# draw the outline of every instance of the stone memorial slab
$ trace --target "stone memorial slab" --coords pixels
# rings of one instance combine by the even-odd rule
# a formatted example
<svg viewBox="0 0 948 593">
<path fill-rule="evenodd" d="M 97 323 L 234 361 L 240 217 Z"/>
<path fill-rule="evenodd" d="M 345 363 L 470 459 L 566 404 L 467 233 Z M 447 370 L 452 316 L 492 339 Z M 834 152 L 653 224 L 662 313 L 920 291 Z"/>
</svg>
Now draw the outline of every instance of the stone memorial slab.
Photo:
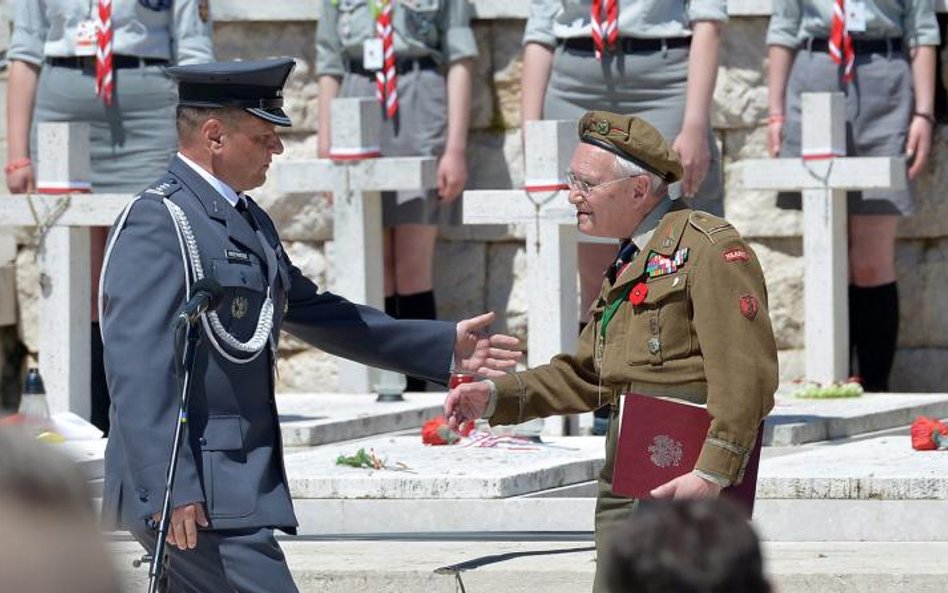
<svg viewBox="0 0 948 593">
<path fill-rule="evenodd" d="M 492 499 L 505 498 L 595 479 L 604 462 L 603 437 L 571 437 L 551 438 L 541 445 L 526 449 L 482 448 L 453 446 L 425 446 L 419 436 L 392 436 L 328 446 L 287 455 L 286 467 L 294 499 Z M 364 447 L 384 459 L 390 468 L 404 463 L 405 471 L 363 469 L 337 465 L 335 460 L 341 455 L 352 455 Z"/>
<path fill-rule="evenodd" d="M 104 457 L 107 439 L 96 439 L 94 440 L 85 440 L 69 441 L 51 446 L 57 451 L 68 456 L 77 463 L 84 476 L 90 481 L 104 479 Z"/>
<path fill-rule="evenodd" d="M 769 459 L 761 464 L 757 492 L 759 498 L 801 499 L 888 500 L 939 500 L 948 502 L 948 452 L 912 450 L 909 436 L 887 436 L 836 445 L 827 444 L 795 454 Z M 948 518 L 948 505 L 945 509 Z"/>
<path fill-rule="evenodd" d="M 362 438 L 375 435 L 420 427 L 426 421 L 443 413 L 444 393 L 405 393 L 405 401 L 380 403 L 376 401 L 376 394 L 277 394 L 277 402 L 284 445 L 288 447 L 302 447 Z"/>
<path fill-rule="evenodd" d="M 763 443 L 768 446 L 796 445 L 846 437 L 902 426 L 908 425 L 919 415 L 934 417 L 948 417 L 948 394 L 890 393 L 869 393 L 857 398 L 827 399 L 801 399 L 778 393 L 775 407 L 766 421 Z"/>
</svg>

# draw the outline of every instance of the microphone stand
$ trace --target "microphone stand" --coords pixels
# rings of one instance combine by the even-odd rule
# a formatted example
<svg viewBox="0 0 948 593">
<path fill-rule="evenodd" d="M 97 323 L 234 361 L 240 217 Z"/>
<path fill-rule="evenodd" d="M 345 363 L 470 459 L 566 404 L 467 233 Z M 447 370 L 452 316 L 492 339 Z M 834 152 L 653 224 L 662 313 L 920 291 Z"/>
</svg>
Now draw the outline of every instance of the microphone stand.
<svg viewBox="0 0 948 593">
<path fill-rule="evenodd" d="M 173 489 L 184 431 L 187 419 L 195 355 L 200 335 L 200 324 L 196 321 L 187 324 L 187 328 L 183 358 L 184 380 L 179 406 L 178 421 L 176 425 L 169 467 L 167 473 L 162 509 L 157 538 L 149 572 L 149 593 L 158 593 L 158 588 L 166 568 L 166 539 L 169 530 Z"/>
</svg>

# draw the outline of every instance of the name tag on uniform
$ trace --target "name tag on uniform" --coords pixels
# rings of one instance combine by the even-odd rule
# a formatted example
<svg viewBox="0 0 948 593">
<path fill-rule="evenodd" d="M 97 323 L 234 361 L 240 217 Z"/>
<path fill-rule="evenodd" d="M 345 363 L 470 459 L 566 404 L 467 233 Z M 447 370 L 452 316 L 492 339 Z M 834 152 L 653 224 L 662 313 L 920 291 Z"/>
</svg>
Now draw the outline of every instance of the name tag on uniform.
<svg viewBox="0 0 948 593">
<path fill-rule="evenodd" d="M 850 32 L 855 32 L 860 33 L 866 31 L 866 4 L 860 0 L 848 0 L 845 2 L 846 20 L 845 18 L 846 29 Z"/>
<path fill-rule="evenodd" d="M 374 38 L 363 41 L 363 67 L 368 70 L 382 70 L 384 61 L 383 46 L 381 38 Z"/>
<path fill-rule="evenodd" d="M 76 30 L 75 51 L 75 56 L 94 56 L 96 52 L 96 39 L 95 24 L 91 19 L 86 19 L 79 22 Z"/>
<path fill-rule="evenodd" d="M 250 258 L 249 254 L 242 252 L 228 249 L 224 252 L 229 263 L 235 263 L 250 264 Z"/>
</svg>

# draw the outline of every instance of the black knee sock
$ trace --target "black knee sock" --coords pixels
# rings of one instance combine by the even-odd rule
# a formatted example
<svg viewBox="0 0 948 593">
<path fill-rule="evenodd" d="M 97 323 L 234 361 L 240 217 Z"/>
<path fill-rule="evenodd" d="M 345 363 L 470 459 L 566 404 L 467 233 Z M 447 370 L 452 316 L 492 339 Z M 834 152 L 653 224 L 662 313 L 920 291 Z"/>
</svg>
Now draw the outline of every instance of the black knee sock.
<svg viewBox="0 0 948 593">
<path fill-rule="evenodd" d="M 402 294 L 397 295 L 398 301 L 398 318 L 403 319 L 427 319 L 431 320 L 436 319 L 436 304 L 434 292 L 430 290 L 428 291 L 407 295 Z M 407 391 L 426 391 L 426 380 L 414 377 L 407 377 Z"/>
<path fill-rule="evenodd" d="M 109 417 L 110 399 L 105 373 L 103 345 L 100 332 L 99 323 L 93 322 L 91 326 L 91 338 L 90 343 L 91 373 L 90 390 L 91 398 L 91 422 L 108 436 L 110 425 Z"/>
<path fill-rule="evenodd" d="M 384 310 L 386 314 L 392 317 L 397 318 L 399 317 L 399 299 L 398 295 L 393 295 L 385 297 L 384 302 Z"/>
<path fill-rule="evenodd" d="M 850 286 L 850 335 L 864 389 L 870 392 L 883 392 L 889 390 L 888 382 L 896 351 L 899 321 L 899 309 L 897 284 L 893 283 L 872 287 Z"/>
</svg>

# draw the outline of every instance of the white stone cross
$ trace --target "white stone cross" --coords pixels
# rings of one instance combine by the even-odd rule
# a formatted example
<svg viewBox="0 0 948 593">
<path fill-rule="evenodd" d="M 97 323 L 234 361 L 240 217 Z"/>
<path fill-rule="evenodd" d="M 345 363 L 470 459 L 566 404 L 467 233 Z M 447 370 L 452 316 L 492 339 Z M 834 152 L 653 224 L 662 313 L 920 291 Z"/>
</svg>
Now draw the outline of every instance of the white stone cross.
<svg viewBox="0 0 948 593">
<path fill-rule="evenodd" d="M 477 190 L 464 192 L 464 224 L 524 224 L 526 231 L 528 331 L 528 366 L 533 367 L 547 363 L 553 356 L 565 352 L 574 352 L 577 344 L 578 321 L 576 248 L 580 235 L 576 227 L 576 210 L 567 200 L 569 190 L 563 177 L 578 142 L 575 121 L 527 121 L 524 127 L 525 159 L 525 188 L 521 190 Z M 546 423 L 547 433 L 561 434 L 564 429 L 557 426 L 555 417 Z M 566 431 L 575 432 L 578 428 L 574 417 Z M 584 415 L 582 425 L 592 422 Z"/>
<path fill-rule="evenodd" d="M 88 194 L 90 186 L 89 125 L 78 123 L 41 123 L 38 132 L 39 167 L 37 173 L 37 187 L 40 195 L 0 195 L 0 226 L 37 226 L 39 235 L 45 237 L 40 245 L 39 361 L 51 410 L 55 412 L 70 410 L 88 419 L 90 412 L 90 305 L 91 295 L 89 227 L 111 225 L 132 196 L 121 194 Z"/>
<path fill-rule="evenodd" d="M 802 158 L 756 159 L 743 162 L 743 181 L 746 188 L 803 192 L 803 243 L 804 261 L 805 361 L 807 380 L 823 383 L 845 380 L 849 372 L 848 313 L 848 292 L 847 190 L 904 189 L 906 182 L 905 159 L 900 157 L 846 157 L 845 100 L 841 93 L 808 93 L 802 95 Z"/>
<path fill-rule="evenodd" d="M 437 161 L 431 157 L 378 158 L 381 123 L 381 112 L 376 99 L 334 99 L 331 105 L 332 131 L 332 158 L 285 161 L 274 164 L 274 179 L 279 190 L 286 193 L 333 192 L 333 225 L 335 284 L 332 291 L 355 302 L 383 308 L 382 227 L 381 191 L 417 190 L 434 189 L 437 185 L 436 173 Z M 338 387 L 340 392 L 370 393 L 376 372 L 351 360 L 340 359 L 339 364 Z"/>
</svg>

